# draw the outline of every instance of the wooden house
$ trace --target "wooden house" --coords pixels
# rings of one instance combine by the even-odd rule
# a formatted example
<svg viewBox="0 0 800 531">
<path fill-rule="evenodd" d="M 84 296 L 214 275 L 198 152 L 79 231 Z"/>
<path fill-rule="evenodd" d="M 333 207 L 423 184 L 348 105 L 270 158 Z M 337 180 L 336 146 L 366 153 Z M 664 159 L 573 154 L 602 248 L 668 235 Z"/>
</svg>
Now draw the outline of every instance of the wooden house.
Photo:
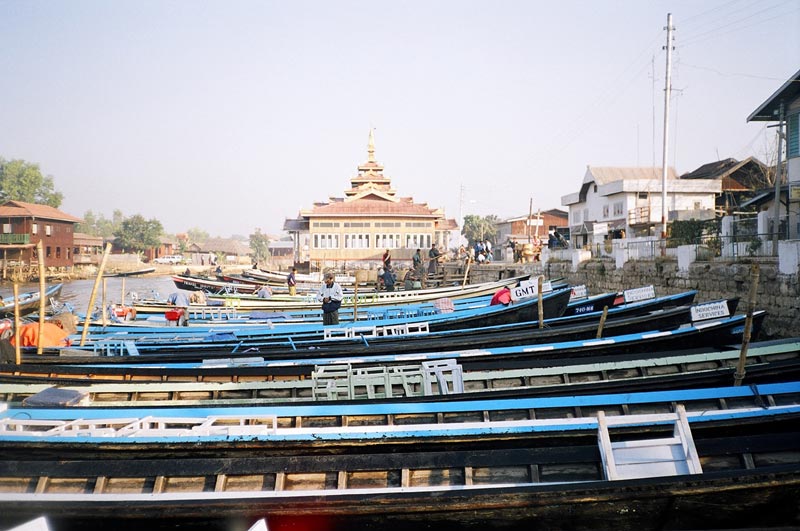
<svg viewBox="0 0 800 531">
<path fill-rule="evenodd" d="M 75 226 L 81 219 L 50 206 L 13 200 L 0 205 L 0 225 L 2 229 L 0 236 L 0 247 L 3 261 L 14 260 L 24 265 L 39 264 L 35 246 L 42 241 L 45 263 L 46 267 L 69 267 L 73 266 L 74 232 Z"/>
</svg>

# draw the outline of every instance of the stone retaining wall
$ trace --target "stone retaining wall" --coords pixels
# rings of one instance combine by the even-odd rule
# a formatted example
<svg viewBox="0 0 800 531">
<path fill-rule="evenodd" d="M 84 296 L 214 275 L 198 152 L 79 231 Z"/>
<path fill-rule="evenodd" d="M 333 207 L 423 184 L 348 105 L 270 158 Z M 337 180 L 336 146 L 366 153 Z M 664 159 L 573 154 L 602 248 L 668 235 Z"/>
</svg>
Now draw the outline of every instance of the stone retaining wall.
<svg viewBox="0 0 800 531">
<path fill-rule="evenodd" d="M 737 296 L 741 298 L 739 309 L 745 311 L 750 288 L 751 262 L 693 262 L 686 271 L 679 271 L 676 259 L 627 261 L 622 268 L 616 269 L 613 260 L 591 260 L 582 263 L 572 272 L 572 263 L 549 261 L 546 273 L 550 278 L 565 277 L 573 285 L 586 284 L 590 293 L 600 293 L 610 291 L 620 291 L 652 284 L 658 296 L 694 289 L 699 291 L 696 301 L 700 302 Z M 797 274 L 779 274 L 777 260 L 768 258 L 758 260 L 760 270 L 755 308 L 767 310 L 768 315 L 760 338 L 791 337 L 800 336 L 800 288 Z"/>
<path fill-rule="evenodd" d="M 745 311 L 750 287 L 751 264 L 755 261 L 759 264 L 760 272 L 755 307 L 769 312 L 760 338 L 800 337 L 800 287 L 797 274 L 779 274 L 777 259 L 765 258 L 734 262 L 713 262 L 704 261 L 691 263 L 686 270 L 679 270 L 677 260 L 658 258 L 654 260 L 632 260 L 617 269 L 613 259 L 594 259 L 582 262 L 574 268 L 572 261 L 551 260 L 543 267 L 541 263 L 524 264 L 496 263 L 472 267 L 469 276 L 469 283 L 493 281 L 521 274 L 544 275 L 549 279 L 564 278 L 573 285 L 585 284 L 590 292 L 594 294 L 653 285 L 658 296 L 672 294 L 694 289 L 698 291 L 697 302 L 702 302 L 740 296 L 740 311 Z M 447 281 L 463 277 L 463 270 L 457 270 L 455 266 L 451 269 L 445 268 Z"/>
</svg>

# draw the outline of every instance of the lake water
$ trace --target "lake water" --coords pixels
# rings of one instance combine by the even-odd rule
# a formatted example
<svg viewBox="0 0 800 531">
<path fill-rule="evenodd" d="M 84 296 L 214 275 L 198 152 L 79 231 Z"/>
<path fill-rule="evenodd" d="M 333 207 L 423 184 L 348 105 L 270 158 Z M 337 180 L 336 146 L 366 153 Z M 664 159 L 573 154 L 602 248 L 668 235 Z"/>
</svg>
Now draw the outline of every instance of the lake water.
<svg viewBox="0 0 800 531">
<path fill-rule="evenodd" d="M 95 300 L 95 306 L 101 306 L 103 286 L 105 285 L 105 296 L 106 304 L 119 303 L 122 295 L 123 285 L 125 292 L 125 301 L 131 303 L 131 293 L 135 292 L 141 298 L 155 297 L 164 299 L 172 292 L 178 291 L 170 275 L 164 276 L 128 277 L 112 277 L 101 280 Z M 91 298 L 91 294 L 95 281 L 94 279 L 65 281 L 58 302 L 69 302 L 78 313 L 85 313 Z M 0 285 L 0 293 L 5 299 L 10 299 L 13 293 L 13 284 L 5 280 Z M 39 283 L 26 283 L 19 286 L 20 293 L 39 290 Z M 54 283 L 47 283 L 48 288 Z"/>
</svg>

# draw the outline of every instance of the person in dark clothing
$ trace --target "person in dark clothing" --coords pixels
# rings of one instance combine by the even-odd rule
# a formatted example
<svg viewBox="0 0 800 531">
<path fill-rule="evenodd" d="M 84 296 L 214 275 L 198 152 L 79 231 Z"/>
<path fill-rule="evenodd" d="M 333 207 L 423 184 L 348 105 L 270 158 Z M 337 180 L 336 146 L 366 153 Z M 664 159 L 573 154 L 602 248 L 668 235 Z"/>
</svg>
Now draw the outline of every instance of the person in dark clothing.
<svg viewBox="0 0 800 531">
<path fill-rule="evenodd" d="M 394 291 L 394 287 L 396 280 L 394 273 L 390 267 L 384 269 L 383 278 L 385 288 L 387 292 Z"/>
</svg>

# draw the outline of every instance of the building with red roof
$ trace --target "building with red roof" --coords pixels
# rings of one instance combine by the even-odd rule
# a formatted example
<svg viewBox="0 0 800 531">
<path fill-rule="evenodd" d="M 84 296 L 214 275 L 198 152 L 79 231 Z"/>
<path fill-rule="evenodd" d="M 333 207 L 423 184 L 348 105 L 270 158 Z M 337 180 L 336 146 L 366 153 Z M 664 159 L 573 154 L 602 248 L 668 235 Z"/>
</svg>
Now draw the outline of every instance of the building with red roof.
<svg viewBox="0 0 800 531">
<path fill-rule="evenodd" d="M 45 265 L 49 267 L 69 267 L 73 265 L 74 230 L 76 224 L 81 222 L 81 219 L 65 213 L 51 206 L 12 200 L 0 205 L 0 244 L 1 256 L 4 261 L 12 260 L 28 264 L 38 262 L 35 246 L 41 241 L 43 246 Z"/>
<path fill-rule="evenodd" d="M 357 174 L 350 179 L 351 187 L 344 191 L 344 197 L 332 197 L 326 202 L 315 203 L 311 209 L 301 211 L 296 219 L 285 219 L 284 228 L 292 236 L 295 247 L 295 261 L 299 263 L 307 262 L 317 268 L 341 265 L 345 262 L 379 262 L 385 250 L 390 250 L 394 261 L 410 261 L 416 249 L 428 250 L 434 242 L 445 250 L 451 233 L 459 228 L 456 220 L 446 218 L 442 209 L 432 208 L 424 203 L 415 203 L 412 197 L 400 197 L 392 187 L 390 178 L 383 174 L 383 167 L 375 159 L 374 135 L 370 130 L 368 145 L 368 160 L 357 167 Z"/>
</svg>

